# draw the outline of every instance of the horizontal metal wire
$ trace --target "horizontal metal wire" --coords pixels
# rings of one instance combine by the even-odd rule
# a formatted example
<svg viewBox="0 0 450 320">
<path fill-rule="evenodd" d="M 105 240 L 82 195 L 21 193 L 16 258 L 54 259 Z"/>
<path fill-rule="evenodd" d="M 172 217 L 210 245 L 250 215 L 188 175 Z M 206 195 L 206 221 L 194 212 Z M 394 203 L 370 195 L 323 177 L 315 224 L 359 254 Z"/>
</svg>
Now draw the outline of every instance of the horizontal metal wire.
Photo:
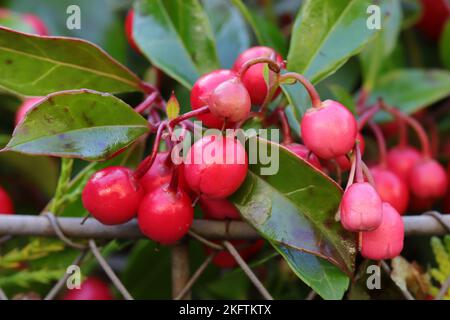
<svg viewBox="0 0 450 320">
<path fill-rule="evenodd" d="M 124 224 L 115 226 L 108 226 L 104 225 L 92 218 L 87 219 L 84 224 L 81 224 L 82 218 L 58 217 L 58 223 L 60 228 L 68 238 L 109 239 L 120 238 L 125 239 L 144 238 L 138 227 L 136 219 Z M 0 214 L 0 235 L 57 237 L 57 235 L 48 218 L 44 216 L 21 215 L 17 214 L 13 215 L 6 215 Z M 256 239 L 260 237 L 258 233 L 247 223 L 240 221 L 232 221 L 226 222 L 222 221 L 202 220 L 194 220 L 191 230 L 203 237 L 210 239 L 224 240 L 235 239 Z M 444 224 L 450 225 L 450 214 L 445 214 L 439 215 L 439 219 L 432 215 L 424 215 L 417 216 L 404 216 L 405 236 L 428 235 L 444 235 L 448 233 Z"/>
</svg>

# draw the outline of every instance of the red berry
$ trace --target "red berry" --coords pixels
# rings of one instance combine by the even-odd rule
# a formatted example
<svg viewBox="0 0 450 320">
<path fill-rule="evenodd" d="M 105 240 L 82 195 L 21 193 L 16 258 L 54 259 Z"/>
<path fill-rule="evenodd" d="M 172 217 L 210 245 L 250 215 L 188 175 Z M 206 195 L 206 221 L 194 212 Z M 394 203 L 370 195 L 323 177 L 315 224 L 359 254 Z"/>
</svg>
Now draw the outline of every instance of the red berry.
<svg viewBox="0 0 450 320">
<path fill-rule="evenodd" d="M 99 279 L 94 277 L 89 277 L 81 283 L 80 289 L 71 289 L 64 295 L 63 300 L 113 300 L 113 296 L 109 288 L 106 283 Z"/>
<path fill-rule="evenodd" d="M 220 119 L 234 122 L 238 122 L 246 119 L 250 112 L 251 106 L 250 97 L 247 90 L 239 79 L 237 77 L 225 81 L 218 85 L 212 92 L 208 100 L 208 106 L 213 115 L 214 115 Z"/>
<path fill-rule="evenodd" d="M 311 152 L 308 148 L 301 144 L 295 143 L 293 143 L 285 146 L 299 157 L 306 161 L 319 170 L 323 170 L 320 162 L 316 155 Z"/>
<path fill-rule="evenodd" d="M 23 17 L 24 21 L 33 28 L 35 34 L 43 36 L 45 36 L 49 35 L 49 33 L 46 25 L 45 24 L 39 17 L 32 14 L 24 14 Z"/>
<path fill-rule="evenodd" d="M 381 224 L 378 228 L 372 231 L 362 232 L 361 251 L 362 256 L 366 258 L 376 260 L 391 259 L 399 255 L 403 248 L 404 228 L 402 219 L 398 212 L 388 203 L 384 202 L 383 205 L 383 211 Z"/>
<path fill-rule="evenodd" d="M 199 201 L 199 203 L 205 219 L 220 220 L 230 219 L 231 220 L 240 220 L 241 218 L 240 213 L 233 203 L 226 199 L 210 199 L 202 196 Z"/>
<path fill-rule="evenodd" d="M 204 195 L 210 198 L 226 198 L 235 192 L 243 182 L 246 176 L 248 168 L 248 162 L 246 152 L 240 142 L 231 137 L 224 137 L 216 135 L 210 135 L 204 137 L 193 144 L 186 157 L 184 174 L 185 180 L 190 188 L 198 194 Z"/>
<path fill-rule="evenodd" d="M 421 157 L 420 153 L 414 148 L 407 146 L 398 146 L 391 149 L 387 154 L 387 158 L 386 158 L 389 169 L 395 173 L 401 178 L 407 181 L 410 173 L 412 169 Z"/>
<path fill-rule="evenodd" d="M 167 157 L 170 156 L 168 152 L 161 152 L 157 154 L 155 159 L 151 167 L 143 177 L 139 181 L 145 192 L 147 193 L 170 182 L 172 175 L 172 168 L 167 165 Z"/>
<path fill-rule="evenodd" d="M 435 41 L 439 40 L 441 34 L 443 30 L 445 23 L 449 19 L 450 15 L 450 4 L 444 0 L 421 0 L 422 8 L 422 15 L 417 25 L 419 28 L 426 36 Z"/>
<path fill-rule="evenodd" d="M 387 169 L 378 166 L 372 168 L 370 170 L 374 180 L 376 189 L 382 201 L 386 202 L 390 204 L 401 214 L 405 213 L 408 206 L 409 200 L 409 192 L 408 187 L 405 182 L 394 173 Z"/>
<path fill-rule="evenodd" d="M 417 197 L 423 199 L 436 199 L 445 195 L 447 188 L 448 181 L 447 180 L 447 176 L 444 168 L 436 161 L 432 159 L 425 159 L 418 162 L 410 172 L 409 181 L 412 193 Z"/>
<path fill-rule="evenodd" d="M 409 206 L 412 211 L 413 212 L 418 213 L 422 213 L 431 209 L 432 209 L 436 199 L 425 199 L 419 198 L 413 194 L 411 194 L 410 199 L 410 204 Z"/>
<path fill-rule="evenodd" d="M 134 12 L 134 11 L 135 10 L 131 9 L 130 9 L 127 14 L 125 22 L 125 29 L 126 37 L 130 45 L 136 52 L 141 53 L 141 51 L 134 40 L 133 33 Z"/>
<path fill-rule="evenodd" d="M 342 171 L 346 171 L 350 170 L 351 166 L 351 162 L 347 156 L 345 155 L 335 158 L 336 163 L 340 166 L 339 167 Z M 364 154 L 365 146 L 365 141 L 363 137 L 359 131 L 357 135 L 357 140 L 359 140 L 360 144 L 360 150 L 362 155 Z"/>
<path fill-rule="evenodd" d="M 303 140 L 306 146 L 320 158 L 330 159 L 347 154 L 354 146 L 357 133 L 357 124 L 355 119 L 351 112 L 341 104 L 332 100 L 325 100 L 320 107 L 308 109 L 301 122 L 301 131 Z"/>
<path fill-rule="evenodd" d="M 13 203 L 10 197 L 6 191 L 1 187 L 0 188 L 0 214 L 12 214 L 15 212 Z"/>
<path fill-rule="evenodd" d="M 188 231 L 193 221 L 194 213 L 190 199 L 186 193 L 180 189 L 176 192 L 169 190 L 168 185 L 155 189 L 146 195 L 143 199 L 138 212 L 138 224 L 142 233 L 152 240 L 166 245 L 174 243 L 182 238 Z"/>
<path fill-rule="evenodd" d="M 234 71 L 222 69 L 220 70 L 216 70 L 204 75 L 197 80 L 192 88 L 190 98 L 191 102 L 191 106 L 193 110 L 209 105 L 209 99 L 212 93 L 218 86 L 224 82 L 229 80 L 236 79 L 237 75 Z M 214 128 L 222 128 L 224 122 L 223 119 L 219 118 L 212 114 L 206 114 L 198 116 L 198 119 L 202 121 L 204 125 Z M 231 126 L 234 124 L 227 122 L 227 126 Z"/>
<path fill-rule="evenodd" d="M 252 104 L 259 105 L 263 104 L 268 91 L 266 80 L 264 78 L 264 64 L 262 63 L 251 66 L 242 77 L 242 81 L 250 94 Z M 234 64 L 232 69 L 236 72 L 239 72 L 244 64 L 248 61 L 257 58 L 271 58 L 275 53 L 275 58 L 278 63 L 283 63 L 283 58 L 270 47 L 259 46 L 248 49 L 239 55 Z M 278 88 L 273 98 L 275 98 L 281 92 Z"/>
<path fill-rule="evenodd" d="M 118 167 L 110 167 L 100 170 L 91 177 L 84 188 L 82 194 L 82 199 L 84 207 L 98 220 L 104 224 L 109 225 L 121 224 L 127 222 L 135 216 L 143 194 L 142 189 L 133 176 L 133 171 L 125 167 L 116 166 Z"/>
<path fill-rule="evenodd" d="M 43 98 L 39 97 L 35 97 L 33 98 L 28 98 L 25 100 L 23 102 L 17 110 L 16 113 L 15 121 L 15 125 L 18 125 L 25 117 L 28 112 L 32 109 L 33 109 L 36 104 L 40 102 Z"/>
<path fill-rule="evenodd" d="M 365 183 L 354 183 L 346 190 L 343 196 L 340 207 L 340 212 L 341 222 L 344 228 L 351 231 L 363 231 L 374 230 L 380 225 L 382 218 L 382 202 L 376 190 L 368 183 L 364 182 Z"/>
</svg>

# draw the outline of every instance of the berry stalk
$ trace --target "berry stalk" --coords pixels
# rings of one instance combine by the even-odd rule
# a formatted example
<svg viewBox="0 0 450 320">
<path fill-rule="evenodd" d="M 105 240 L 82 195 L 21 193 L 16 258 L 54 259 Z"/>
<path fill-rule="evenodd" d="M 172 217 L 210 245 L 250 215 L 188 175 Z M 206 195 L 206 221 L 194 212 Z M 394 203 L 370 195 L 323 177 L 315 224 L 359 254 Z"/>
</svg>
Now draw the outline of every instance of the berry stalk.
<svg viewBox="0 0 450 320">
<path fill-rule="evenodd" d="M 277 112 L 281 126 L 283 137 L 283 144 L 287 145 L 293 143 L 293 139 L 291 129 L 284 109 L 280 108 L 278 108 L 276 112 Z"/>
<path fill-rule="evenodd" d="M 279 73 L 281 69 L 281 66 L 273 59 L 265 57 L 259 57 L 247 61 L 244 63 L 238 73 L 241 79 L 248 70 L 252 66 L 257 64 L 264 63 L 268 65 L 269 69 L 276 73 Z"/>
<path fill-rule="evenodd" d="M 169 122 L 168 127 L 172 129 L 178 124 L 181 122 L 197 116 L 205 114 L 210 113 L 210 110 L 208 106 L 204 106 L 204 107 L 199 108 L 186 113 L 181 115 L 174 119 Z"/>
<path fill-rule="evenodd" d="M 279 82 L 282 83 L 288 80 L 292 79 L 300 83 L 304 86 L 308 93 L 311 99 L 312 105 L 312 106 L 317 108 L 321 106 L 321 100 L 319 95 L 317 91 L 310 81 L 304 76 L 300 74 L 293 72 L 287 72 L 279 77 Z"/>
</svg>

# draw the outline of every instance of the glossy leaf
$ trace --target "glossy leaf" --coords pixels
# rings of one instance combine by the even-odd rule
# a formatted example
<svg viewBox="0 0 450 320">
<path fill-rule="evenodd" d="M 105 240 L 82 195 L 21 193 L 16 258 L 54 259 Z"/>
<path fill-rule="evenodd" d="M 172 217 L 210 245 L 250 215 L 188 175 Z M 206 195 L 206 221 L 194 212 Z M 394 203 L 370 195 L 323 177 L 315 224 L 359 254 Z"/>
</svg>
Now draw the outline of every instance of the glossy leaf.
<svg viewBox="0 0 450 320">
<path fill-rule="evenodd" d="M 294 270 L 297 274 L 301 274 L 304 281 L 324 297 L 328 298 L 340 296 L 343 292 L 345 274 L 353 273 L 356 249 L 354 235 L 344 230 L 334 218 L 340 202 L 342 190 L 335 182 L 286 149 L 262 139 L 258 139 L 259 149 L 271 151 L 270 157 L 274 156 L 272 165 L 278 163 L 278 171 L 271 175 L 262 175 L 261 169 L 265 167 L 260 159 L 257 164 L 252 164 L 246 180 L 237 193 L 233 197 L 234 202 L 240 210 L 242 215 L 261 235 L 269 240 L 282 255 L 290 257 L 289 263 L 294 266 Z M 308 260 L 309 264 L 322 265 L 314 270 L 318 272 L 314 275 L 302 266 L 303 255 L 295 255 L 300 252 L 315 256 L 320 259 L 314 262 Z M 336 278 L 337 284 L 324 283 L 321 279 L 331 279 Z M 256 154 L 248 154 L 250 158 Z M 278 153 L 279 161 L 275 158 Z M 329 267 L 330 263 L 336 267 Z"/>
<path fill-rule="evenodd" d="M 129 70 L 114 60 L 101 49 L 93 44 L 81 39 L 58 37 L 43 37 L 17 32 L 0 26 L 0 87 L 8 91 L 23 95 L 34 96 L 40 96 L 59 91 L 86 88 L 99 91 L 113 93 L 133 91 L 139 91 L 139 79 Z"/>
<path fill-rule="evenodd" d="M 29 154 L 79 158 L 90 160 L 103 160 L 130 144 L 140 136 L 149 131 L 147 121 L 121 100 L 111 95 L 87 90 L 73 90 L 50 95 L 29 112 L 25 118 L 16 128 L 10 141 L 3 151 L 15 151 Z"/>
<path fill-rule="evenodd" d="M 380 5 L 381 11 L 381 31 L 377 33 L 374 39 L 366 47 L 362 52 L 360 57 L 361 61 L 364 80 L 364 86 L 367 91 L 371 91 L 380 72 L 384 62 L 384 59 L 390 55 L 394 49 L 401 29 L 402 15 L 400 0 L 386 0 Z"/>
<path fill-rule="evenodd" d="M 216 51 L 213 33 L 206 14 L 198 0 L 188 0 L 184 1 L 172 0 L 139 0 L 135 9 L 133 36 L 140 49 L 152 63 L 185 86 L 190 88 L 200 75 L 219 68 L 218 56 Z"/>
<path fill-rule="evenodd" d="M 338 85 L 331 85 L 329 88 L 333 94 L 335 99 L 345 106 L 355 115 L 356 115 L 356 105 L 351 93 L 344 88 Z"/>
<path fill-rule="evenodd" d="M 223 68 L 230 69 L 238 55 L 250 46 L 250 36 L 243 18 L 238 9 L 231 4 L 229 0 L 204 0 L 202 2 L 205 10 L 208 16 L 215 36 L 217 49 L 222 69 Z"/>
<path fill-rule="evenodd" d="M 374 103 L 378 97 L 383 98 L 387 103 L 400 109 L 404 112 L 411 114 L 440 100 L 448 96 L 450 89 L 450 72 L 442 70 L 404 69 L 403 69 L 391 72 L 382 77 L 374 89 L 369 102 Z M 388 119 L 386 113 L 380 113 L 376 119 L 382 121 Z"/>
<path fill-rule="evenodd" d="M 236 6 L 247 21 L 251 27 L 260 45 L 268 46 L 273 48 L 279 53 L 284 56 L 286 52 L 286 42 L 284 37 L 278 27 L 274 25 L 269 21 L 258 15 L 251 12 L 241 0 L 230 0 Z"/>
<path fill-rule="evenodd" d="M 352 56 L 356 55 L 373 37 L 379 31 L 369 29 L 366 24 L 368 18 L 367 9 L 373 2 L 369 0 L 353 0 L 345 1 L 323 0 L 316 0 L 312 1 L 305 1 L 296 19 L 293 29 L 288 57 L 288 70 L 303 74 L 314 84 L 334 73 Z M 289 102 L 302 114 L 311 105 L 305 89 L 299 84 L 281 86 Z"/>
</svg>

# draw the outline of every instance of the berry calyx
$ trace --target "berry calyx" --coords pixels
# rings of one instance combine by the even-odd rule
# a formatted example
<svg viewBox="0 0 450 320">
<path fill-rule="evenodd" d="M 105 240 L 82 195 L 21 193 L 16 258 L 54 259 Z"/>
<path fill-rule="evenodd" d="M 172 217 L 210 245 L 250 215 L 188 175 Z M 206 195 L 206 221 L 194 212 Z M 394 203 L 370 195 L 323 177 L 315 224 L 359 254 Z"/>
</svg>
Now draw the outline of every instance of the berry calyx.
<svg viewBox="0 0 450 320">
<path fill-rule="evenodd" d="M 208 106 L 213 115 L 224 120 L 234 122 L 238 122 L 246 119 L 250 112 L 251 104 L 249 93 L 242 83 L 238 78 L 234 78 L 225 81 L 217 86 L 212 92 L 208 100 Z"/>
<path fill-rule="evenodd" d="M 445 169 L 435 160 L 431 159 L 424 159 L 416 163 L 416 164 L 411 171 L 409 177 L 409 182 L 412 193 L 417 197 L 423 199 L 436 199 L 445 195 L 448 183 Z"/>
<path fill-rule="evenodd" d="M 320 107 L 308 109 L 301 122 L 301 128 L 302 138 L 306 146 L 314 153 L 321 158 L 326 159 L 330 159 L 347 154 L 354 146 L 357 133 L 357 123 L 351 112 L 341 104 L 332 100 L 327 100 L 322 102 Z"/>
<path fill-rule="evenodd" d="M 190 97 L 191 105 L 192 109 L 195 110 L 203 107 L 208 105 L 210 97 L 212 93 L 218 86 L 224 82 L 229 80 L 236 79 L 237 75 L 234 71 L 222 69 L 216 70 L 204 75 L 197 80 L 192 88 Z M 198 119 L 202 121 L 204 125 L 213 128 L 222 128 L 225 120 L 220 118 L 210 113 L 198 116 Z M 234 124 L 232 122 L 228 123 L 227 121 L 227 126 L 231 126 Z"/>
<path fill-rule="evenodd" d="M 265 64 L 261 63 L 251 66 L 242 76 L 242 82 L 247 89 L 250 95 L 252 104 L 258 105 L 262 105 L 268 93 L 268 89 L 266 81 L 264 78 L 264 70 Z M 248 61 L 257 58 L 261 58 L 263 57 L 268 58 L 275 57 L 276 62 L 283 64 L 283 58 L 270 47 L 261 46 L 257 46 L 248 49 L 241 53 L 237 58 L 232 68 L 235 72 L 239 72 L 244 64 Z M 277 97 L 282 90 L 278 89 L 274 95 L 273 99 Z"/>
<path fill-rule="evenodd" d="M 172 175 L 172 169 L 167 160 L 170 155 L 168 152 L 161 152 L 156 155 L 154 162 L 151 167 L 139 181 L 140 184 L 143 188 L 145 193 L 147 193 L 170 182 Z"/>
<path fill-rule="evenodd" d="M 168 185 L 155 189 L 146 195 L 143 199 L 139 208 L 138 215 L 138 224 L 142 233 L 152 240 L 165 245 L 172 244 L 181 239 L 188 231 L 193 221 L 194 213 L 191 201 L 188 195 L 180 189 L 177 191 L 170 190 Z"/>
<path fill-rule="evenodd" d="M 125 31 L 126 37 L 130 45 L 137 53 L 141 53 L 141 51 L 134 40 L 133 35 L 133 30 L 134 14 L 134 10 L 130 9 L 127 14 L 125 22 Z"/>
<path fill-rule="evenodd" d="M 370 231 L 362 232 L 361 241 L 361 253 L 363 257 L 370 259 L 376 260 L 391 259 L 399 255 L 403 248 L 404 231 L 404 227 L 402 219 L 399 213 L 388 203 L 384 202 L 382 206 L 383 210 L 381 225 L 376 230 Z"/>
<path fill-rule="evenodd" d="M 193 144 L 188 153 L 184 163 L 184 172 L 185 180 L 189 188 L 199 194 L 215 199 L 226 198 L 235 192 L 243 182 L 246 176 L 248 168 L 248 163 L 246 151 L 240 142 L 231 137 L 224 137 L 216 135 L 210 135 L 204 137 Z"/>
<path fill-rule="evenodd" d="M 410 173 L 412 169 L 415 165 L 421 158 L 420 152 L 416 149 L 412 147 L 408 146 L 396 146 L 388 151 L 386 159 L 389 169 L 406 181 L 408 181 Z"/>
<path fill-rule="evenodd" d="M 353 183 L 344 193 L 340 206 L 340 214 L 341 222 L 344 228 L 350 231 L 363 231 L 374 230 L 380 225 L 382 218 L 382 202 L 377 192 L 368 182 Z"/>
<path fill-rule="evenodd" d="M 104 224 L 109 225 L 121 224 L 127 222 L 135 216 L 143 195 L 142 189 L 136 180 L 133 175 L 133 171 L 125 167 L 117 166 L 103 169 L 95 173 L 88 181 L 82 192 L 82 202 L 87 211 L 98 220 Z"/>
<path fill-rule="evenodd" d="M 391 205 L 401 214 L 405 213 L 408 206 L 409 200 L 409 192 L 408 187 L 405 182 L 394 173 L 388 169 L 377 166 L 370 169 L 375 185 L 376 190 L 378 193 L 382 201 L 389 203 Z"/>
<path fill-rule="evenodd" d="M 8 193 L 1 187 L 0 188 L 0 214 L 11 214 L 15 213 L 13 203 Z"/>
<path fill-rule="evenodd" d="M 199 199 L 199 204 L 202 211 L 205 219 L 220 220 L 230 219 L 231 220 L 240 220 L 241 218 L 239 211 L 233 203 L 226 199 L 210 199 L 203 196 Z"/>
<path fill-rule="evenodd" d="M 63 296 L 62 300 L 114 300 L 113 296 L 109 288 L 106 283 L 99 279 L 94 277 L 90 277 L 82 282 L 79 289 L 73 288 L 75 289 L 69 289 L 67 293 Z"/>
<path fill-rule="evenodd" d="M 287 148 L 298 156 L 312 165 L 319 170 L 322 170 L 322 166 L 319 160 L 316 155 L 311 152 L 307 147 L 301 144 L 295 143 L 293 143 L 285 146 Z"/>
<path fill-rule="evenodd" d="M 23 102 L 16 111 L 15 122 L 16 127 L 25 117 L 28 112 L 32 109 L 33 109 L 36 104 L 40 102 L 43 98 L 39 97 L 35 97 L 33 98 L 28 98 L 25 100 Z"/>
</svg>

